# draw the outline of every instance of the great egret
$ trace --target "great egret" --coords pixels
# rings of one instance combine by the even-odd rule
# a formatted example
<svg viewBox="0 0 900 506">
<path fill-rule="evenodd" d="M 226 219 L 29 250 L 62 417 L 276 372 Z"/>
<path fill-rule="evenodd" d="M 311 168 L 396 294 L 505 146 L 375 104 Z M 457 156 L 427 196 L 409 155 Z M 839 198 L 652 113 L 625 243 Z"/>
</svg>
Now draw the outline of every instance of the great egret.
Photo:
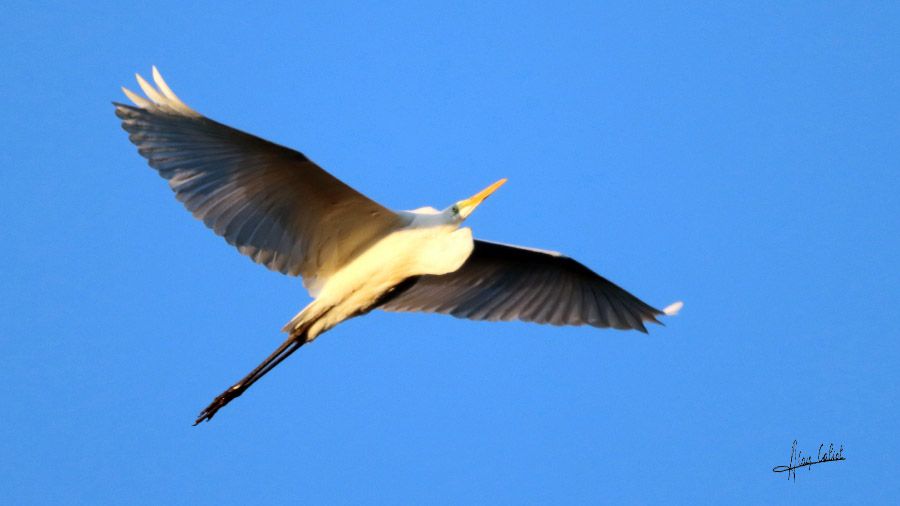
<svg viewBox="0 0 900 506">
<path fill-rule="evenodd" d="M 304 155 L 204 117 L 179 100 L 153 66 L 152 75 L 156 88 L 136 74 L 137 81 L 147 98 L 122 88 L 134 106 L 114 102 L 116 113 L 141 155 L 168 181 L 176 196 L 193 215 L 247 256 L 273 270 L 290 275 L 300 275 L 313 300 L 283 327 L 289 338 L 255 369 L 213 400 L 199 415 L 194 425 L 207 420 L 300 347 L 345 320 L 374 310 L 435 312 L 476 320 L 519 320 L 557 325 L 587 325 L 646 331 L 644 322 L 658 322 L 656 316 L 676 314 L 683 304 L 678 301 L 660 312 L 573 259 L 554 252 L 475 240 L 470 229 L 460 226 L 479 204 L 507 181 L 503 178 L 473 196 L 439 211 L 429 206 L 411 211 L 392 211 L 371 200 L 317 166 Z"/>
</svg>

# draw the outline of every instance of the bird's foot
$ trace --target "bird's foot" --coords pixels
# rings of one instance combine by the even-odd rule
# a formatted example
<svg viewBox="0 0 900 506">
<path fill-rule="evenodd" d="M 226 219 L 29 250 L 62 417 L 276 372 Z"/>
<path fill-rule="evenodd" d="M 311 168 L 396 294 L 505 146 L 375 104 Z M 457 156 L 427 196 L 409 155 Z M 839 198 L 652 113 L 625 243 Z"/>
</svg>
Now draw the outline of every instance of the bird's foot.
<svg viewBox="0 0 900 506">
<path fill-rule="evenodd" d="M 242 394 L 246 388 L 245 383 L 237 383 L 216 397 L 209 406 L 203 409 L 193 425 L 195 426 L 202 422 L 211 420 L 216 415 L 217 411 Z"/>
</svg>

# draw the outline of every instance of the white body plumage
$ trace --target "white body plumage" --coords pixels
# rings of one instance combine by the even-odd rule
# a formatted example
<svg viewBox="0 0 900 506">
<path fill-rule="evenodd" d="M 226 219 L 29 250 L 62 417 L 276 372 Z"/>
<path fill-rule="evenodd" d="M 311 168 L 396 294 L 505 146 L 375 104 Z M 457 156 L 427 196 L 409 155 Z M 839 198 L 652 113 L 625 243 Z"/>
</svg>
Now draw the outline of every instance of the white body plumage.
<svg viewBox="0 0 900 506">
<path fill-rule="evenodd" d="M 312 321 L 307 331 L 309 342 L 320 334 L 347 319 L 367 312 L 385 293 L 408 278 L 426 274 L 438 275 L 453 272 L 460 268 L 472 252 L 474 244 L 471 228 L 466 227 L 458 228 L 461 221 L 454 218 L 451 212 L 438 212 L 430 207 L 417 210 L 401 212 L 409 217 L 411 221 L 409 225 L 386 236 L 325 280 L 320 280 L 322 285 L 310 293 L 316 298 L 282 329 L 289 333 Z"/>
</svg>

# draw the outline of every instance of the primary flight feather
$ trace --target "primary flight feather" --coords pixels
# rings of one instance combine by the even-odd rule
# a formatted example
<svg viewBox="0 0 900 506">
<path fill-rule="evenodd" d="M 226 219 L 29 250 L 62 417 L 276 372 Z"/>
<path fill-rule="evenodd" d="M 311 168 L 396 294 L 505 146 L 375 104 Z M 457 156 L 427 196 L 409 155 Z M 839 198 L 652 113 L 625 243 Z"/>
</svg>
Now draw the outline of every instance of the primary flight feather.
<svg viewBox="0 0 900 506">
<path fill-rule="evenodd" d="M 280 273 L 299 276 L 314 299 L 283 328 L 290 337 L 252 372 L 214 399 L 194 423 L 206 421 L 294 351 L 342 321 L 378 309 L 389 311 L 428 311 L 477 320 L 517 320 L 558 325 L 587 325 L 646 331 L 645 322 L 659 323 L 657 316 L 676 314 L 682 304 L 674 303 L 661 312 L 571 258 L 553 252 L 475 240 L 469 228 L 460 226 L 478 205 L 505 182 L 503 178 L 467 200 L 461 200 L 443 210 L 424 208 L 413 211 L 391 211 L 355 190 L 316 165 L 303 154 L 206 118 L 179 100 L 153 66 L 152 75 L 156 88 L 137 74 L 137 81 L 146 98 L 122 88 L 134 106 L 114 102 L 116 113 L 141 155 L 168 181 L 176 196 L 194 216 L 252 260 Z"/>
</svg>

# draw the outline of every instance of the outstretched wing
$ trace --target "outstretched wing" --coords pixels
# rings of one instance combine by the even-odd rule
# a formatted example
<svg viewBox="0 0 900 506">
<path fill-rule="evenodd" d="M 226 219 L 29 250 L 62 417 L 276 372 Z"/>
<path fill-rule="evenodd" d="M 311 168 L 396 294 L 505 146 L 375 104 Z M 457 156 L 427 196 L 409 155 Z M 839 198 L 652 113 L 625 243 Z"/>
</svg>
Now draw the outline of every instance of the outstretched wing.
<svg viewBox="0 0 900 506">
<path fill-rule="evenodd" d="M 305 286 L 314 291 L 317 284 L 380 237 L 404 224 L 405 219 L 366 197 L 320 168 L 301 153 L 275 144 L 204 117 L 184 104 L 169 88 L 154 66 L 155 88 L 138 75 L 137 80 L 147 99 L 123 88 L 135 106 L 114 103 L 117 115 L 139 151 L 168 183 L 189 211 L 242 253 L 273 270 L 292 275 L 303 275 Z"/>
<path fill-rule="evenodd" d="M 459 270 L 445 275 L 426 275 L 408 280 L 386 296 L 380 308 L 389 311 L 419 311 L 441 313 L 474 320 L 519 320 L 557 325 L 588 325 L 621 329 L 636 329 L 646 333 L 644 322 L 660 323 L 656 317 L 665 314 L 674 314 L 680 307 L 680 303 L 673 304 L 665 313 L 650 306 L 573 259 L 556 253 L 476 240 L 472 254 Z"/>
</svg>

